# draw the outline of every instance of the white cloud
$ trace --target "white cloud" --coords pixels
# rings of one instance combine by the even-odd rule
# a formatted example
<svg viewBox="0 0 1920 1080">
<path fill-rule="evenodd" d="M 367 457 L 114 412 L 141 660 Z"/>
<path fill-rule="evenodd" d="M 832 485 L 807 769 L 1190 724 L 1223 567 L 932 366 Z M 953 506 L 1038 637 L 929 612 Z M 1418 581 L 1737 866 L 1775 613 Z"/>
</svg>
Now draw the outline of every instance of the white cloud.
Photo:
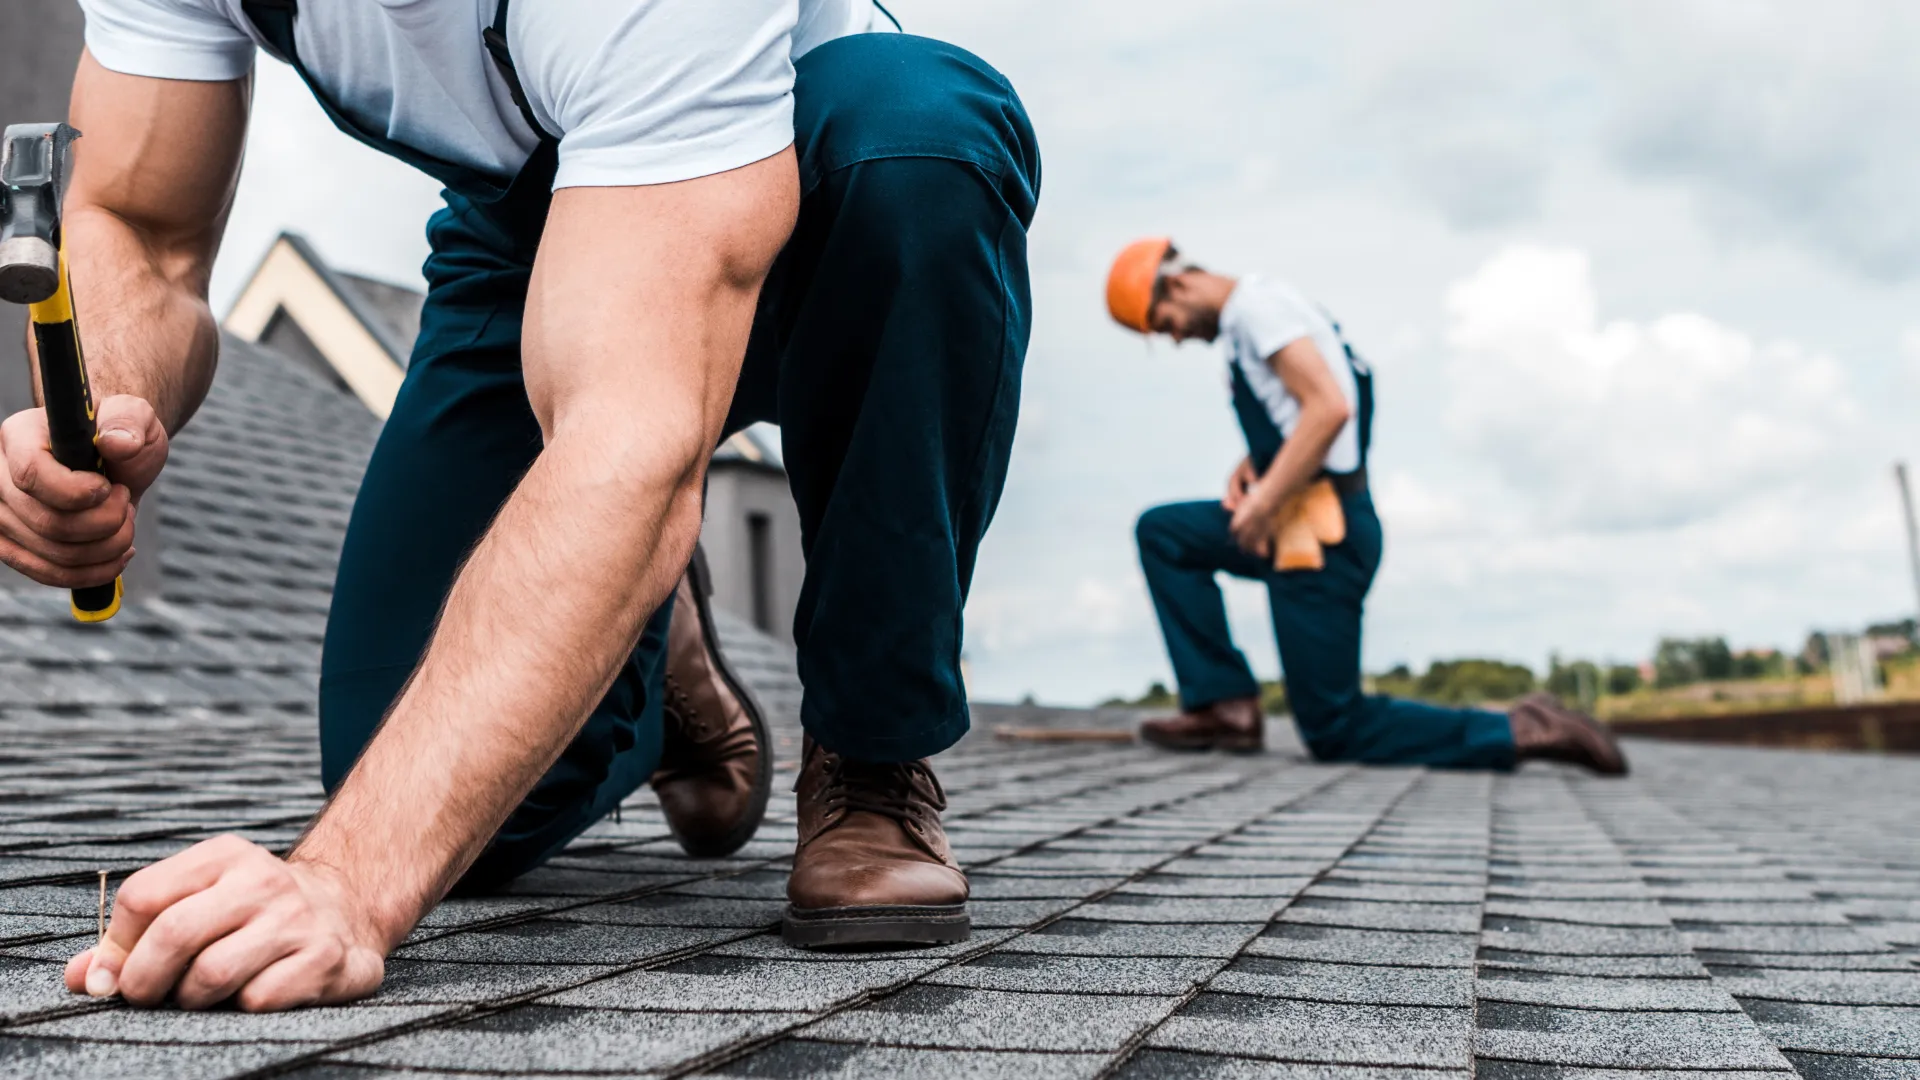
<svg viewBox="0 0 1920 1080">
<path fill-rule="evenodd" d="M 1920 148 L 1910 135 L 1920 120 L 1920 68 L 1912 60 L 1920 32 L 1920 10 L 1877 0 L 1834 0 L 1815 9 L 1782 0 L 1725 3 L 1714 0 L 1646 0 L 1602 16 L 1588 14 L 1604 79 L 1618 90 L 1619 102 L 1609 122 L 1608 145 L 1618 163 L 1643 175 L 1681 180 L 1693 187 L 1700 213 L 1725 239 L 1746 242 L 1759 235 L 1787 239 L 1874 277 L 1892 280 L 1920 275 Z"/>
<path fill-rule="evenodd" d="M 1551 179 L 1554 163 L 1545 113 L 1512 107 L 1516 100 L 1538 99 L 1547 83 L 1565 76 L 1540 59 L 1559 50 L 1535 39 L 1556 34 L 1552 20 L 1504 28 L 1511 37 L 1499 62 L 1490 64 L 1472 49 L 1434 48 L 1434 41 L 1487 32 L 1483 6 L 1449 4 L 1403 6 L 1393 14 L 1394 32 L 1383 34 L 1364 17 L 1338 27 L 1339 46 L 1353 72 L 1342 89 L 1339 113 L 1346 121 L 1316 146 L 1341 154 L 1377 155 L 1389 164 L 1398 184 L 1458 229 L 1483 229 L 1530 220 L 1539 213 Z"/>
<path fill-rule="evenodd" d="M 1642 656 L 1662 634 L 1723 633 L 1744 644 L 1792 645 L 1810 627 L 1854 624 L 1899 609 L 1888 584 L 1898 580 L 1894 521 L 1880 438 L 1869 426 L 1847 373 L 1836 361 L 1792 342 L 1766 342 L 1698 313 L 1672 313 L 1641 321 L 1607 318 L 1583 251 L 1522 245 L 1505 248 L 1447 289 L 1446 431 L 1424 456 L 1382 473 L 1376 492 L 1389 535 L 1389 554 L 1369 604 L 1373 662 L 1491 653 L 1540 664 L 1550 650 L 1618 659 Z"/>
<path fill-rule="evenodd" d="M 1638 656 L 1661 631 L 1711 630 L 1786 645 L 1808 628 L 1885 615 L 1907 596 L 1886 462 L 1920 457 L 1910 421 L 1920 374 L 1920 274 L 1908 278 L 1920 205 L 1919 89 L 1920 16 L 1897 4 L 1843 0 L 1810 17 L 1803 5 L 1682 0 L 1640 6 L 1309 2 L 898 0 L 907 28 L 970 47 L 1006 73 L 1029 105 L 1046 159 L 1046 189 L 1031 239 L 1036 317 L 1012 476 L 982 555 L 967 627 L 975 684 L 984 694 L 1082 702 L 1167 677 L 1166 660 L 1135 563 L 1130 524 L 1152 502 L 1214 496 L 1240 448 L 1224 398 L 1218 360 L 1202 348 L 1148 350 L 1108 325 L 1097 296 L 1110 251 L 1135 234 L 1170 230 L 1213 266 L 1284 276 L 1334 309 L 1381 372 L 1376 493 L 1388 529 L 1388 556 L 1369 604 L 1368 665 L 1479 653 L 1541 661 L 1548 650 Z M 249 162 L 213 291 L 218 308 L 280 227 L 298 228 L 347 269 L 417 281 L 434 183 L 336 133 L 285 68 L 263 59 Z M 1270 633 L 1258 589 L 1229 589 L 1238 638 L 1262 674 L 1272 673 Z M 1502 277 L 1485 265 L 1495 247 L 1545 236 L 1591 254 L 1580 274 L 1570 253 Z"/>
<path fill-rule="evenodd" d="M 1676 312 L 1643 323 L 1624 320 L 1601 322 L 1586 255 L 1577 251 L 1517 245 L 1504 250 L 1447 292 L 1453 397 L 1447 417 L 1464 446 L 1485 460 L 1552 525 L 1605 529 L 1681 525 L 1707 519 L 1756 498 L 1775 497 L 1820 481 L 1824 471 L 1838 468 L 1860 413 L 1839 363 L 1791 343 L 1762 343 L 1702 315 Z"/>
<path fill-rule="evenodd" d="M 1396 537 L 1409 536 L 1439 540 L 1478 535 L 1485 522 L 1484 508 L 1458 490 L 1439 487 L 1414 471 L 1401 467 L 1374 472 L 1371 480 L 1372 496 L 1380 513 L 1393 522 Z"/>
</svg>

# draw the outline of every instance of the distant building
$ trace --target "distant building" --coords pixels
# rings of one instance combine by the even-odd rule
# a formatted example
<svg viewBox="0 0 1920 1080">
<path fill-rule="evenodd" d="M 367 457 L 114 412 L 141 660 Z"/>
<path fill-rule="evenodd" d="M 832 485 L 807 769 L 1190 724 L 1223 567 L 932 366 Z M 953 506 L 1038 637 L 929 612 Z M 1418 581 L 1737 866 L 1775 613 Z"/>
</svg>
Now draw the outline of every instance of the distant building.
<svg viewBox="0 0 1920 1080">
<path fill-rule="evenodd" d="M 1865 632 L 1878 659 L 1884 660 L 1905 655 L 1920 649 L 1920 624 L 1912 617 L 1900 621 L 1870 625 Z"/>
<path fill-rule="evenodd" d="M 1877 660 L 1886 660 L 1906 655 L 1914 649 L 1912 639 L 1903 634 L 1868 634 L 1866 639 Z"/>
<path fill-rule="evenodd" d="M 225 331 L 245 342 L 265 346 L 289 358 L 358 400 L 378 418 L 389 415 L 417 334 L 424 297 L 410 289 L 334 270 L 300 236 L 281 234 L 239 296 L 224 323 Z M 760 427 L 736 434 L 718 449 L 711 464 L 702 542 L 715 577 L 715 603 L 778 639 L 789 642 L 804 569 L 798 516 L 790 494 L 774 428 Z"/>
<path fill-rule="evenodd" d="M 710 466 L 702 540 L 714 578 L 716 604 L 750 621 L 756 628 L 780 640 L 791 642 L 793 619 L 804 574 L 799 520 L 777 445 L 772 441 L 767 428 L 755 427 L 737 434 L 720 446 Z"/>
</svg>

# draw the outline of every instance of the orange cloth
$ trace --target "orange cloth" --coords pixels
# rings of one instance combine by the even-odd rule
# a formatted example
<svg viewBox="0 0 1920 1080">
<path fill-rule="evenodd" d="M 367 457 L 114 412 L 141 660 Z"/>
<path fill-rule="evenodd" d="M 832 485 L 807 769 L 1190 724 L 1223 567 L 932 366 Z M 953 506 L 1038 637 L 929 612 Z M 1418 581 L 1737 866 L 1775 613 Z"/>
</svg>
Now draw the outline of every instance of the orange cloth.
<svg viewBox="0 0 1920 1080">
<path fill-rule="evenodd" d="M 1345 539 L 1346 525 L 1339 497 L 1330 480 L 1322 477 L 1288 499 L 1275 516 L 1274 567 L 1278 571 L 1319 570 L 1325 566 L 1323 547 L 1340 544 Z"/>
</svg>

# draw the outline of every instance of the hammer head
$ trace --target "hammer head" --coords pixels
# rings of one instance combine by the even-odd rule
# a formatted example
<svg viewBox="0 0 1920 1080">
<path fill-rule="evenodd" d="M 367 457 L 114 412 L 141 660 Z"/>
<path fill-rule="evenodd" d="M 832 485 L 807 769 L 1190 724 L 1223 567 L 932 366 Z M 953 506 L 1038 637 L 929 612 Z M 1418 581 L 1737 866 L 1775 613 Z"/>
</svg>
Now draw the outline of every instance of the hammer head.
<svg viewBox="0 0 1920 1080">
<path fill-rule="evenodd" d="M 66 179 L 68 148 L 80 133 L 64 123 L 10 125 L 0 137 L 0 299 L 15 303 L 37 303 L 51 298 L 59 288 L 60 207 Z"/>
</svg>

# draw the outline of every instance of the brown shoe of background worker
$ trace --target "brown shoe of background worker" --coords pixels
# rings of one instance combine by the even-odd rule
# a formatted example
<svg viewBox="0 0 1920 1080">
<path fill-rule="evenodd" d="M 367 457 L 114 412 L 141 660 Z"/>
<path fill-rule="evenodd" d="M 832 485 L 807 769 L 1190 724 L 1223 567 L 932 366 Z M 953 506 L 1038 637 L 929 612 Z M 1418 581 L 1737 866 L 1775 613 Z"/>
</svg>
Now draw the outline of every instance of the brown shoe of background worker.
<svg viewBox="0 0 1920 1080">
<path fill-rule="evenodd" d="M 1173 717 L 1149 720 L 1141 724 L 1141 737 L 1149 743 L 1166 749 L 1183 750 L 1203 750 L 1218 749 L 1239 752 L 1260 752 L 1264 746 L 1264 716 L 1257 698 L 1226 699 Z"/>
<path fill-rule="evenodd" d="M 712 858 L 730 854 L 749 840 L 763 819 L 772 784 L 772 756 L 764 714 L 744 684 L 728 666 L 714 630 L 709 600 L 713 590 L 703 554 L 699 549 L 676 590 L 667 643 L 662 757 L 651 781 L 672 833 L 689 856 Z"/>
<path fill-rule="evenodd" d="M 1563 707 L 1555 697 L 1545 693 L 1534 693 L 1523 698 L 1508 711 L 1518 760 L 1551 760 L 1580 765 L 1604 775 L 1626 775 L 1628 765 L 1614 737 L 1606 727 L 1589 716 Z"/>
<path fill-rule="evenodd" d="M 894 764 L 855 762 L 828 751 L 808 737 L 797 783 L 799 842 L 788 886 L 789 903 L 782 932 L 787 943 L 808 948 L 888 943 L 932 945 L 965 941 L 969 932 L 967 879 L 952 856 L 939 816 L 946 806 L 945 794 L 925 760 Z"/>
<path fill-rule="evenodd" d="M 1612 734 L 1596 720 L 1563 707 L 1552 695 L 1538 693 L 1526 696 L 1508 710 L 1517 761 L 1550 760 L 1579 765 L 1604 775 L 1625 775 L 1629 768 Z M 1257 753 L 1263 747 L 1263 718 L 1257 698 L 1240 698 L 1216 702 L 1190 713 L 1142 722 L 1140 729 L 1143 739 L 1152 745 L 1175 750 L 1222 750 Z"/>
</svg>

